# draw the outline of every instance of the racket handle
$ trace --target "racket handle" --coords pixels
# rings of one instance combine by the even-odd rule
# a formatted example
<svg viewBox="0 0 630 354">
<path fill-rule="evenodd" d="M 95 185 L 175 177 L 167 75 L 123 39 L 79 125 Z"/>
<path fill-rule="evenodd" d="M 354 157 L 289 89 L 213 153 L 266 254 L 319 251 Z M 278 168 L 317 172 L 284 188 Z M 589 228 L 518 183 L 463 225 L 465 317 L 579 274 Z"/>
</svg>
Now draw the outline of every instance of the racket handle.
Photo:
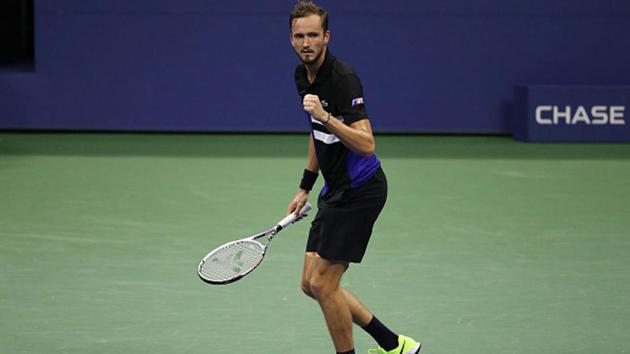
<svg viewBox="0 0 630 354">
<path fill-rule="evenodd" d="M 280 226 L 280 228 L 284 228 L 290 224 L 295 222 L 298 219 L 296 218 L 295 213 L 291 213 L 288 215 L 278 223 L 278 226 Z M 303 216 L 309 212 L 312 208 L 311 204 L 307 202 L 302 208 L 299 212 L 299 216 Z"/>
</svg>

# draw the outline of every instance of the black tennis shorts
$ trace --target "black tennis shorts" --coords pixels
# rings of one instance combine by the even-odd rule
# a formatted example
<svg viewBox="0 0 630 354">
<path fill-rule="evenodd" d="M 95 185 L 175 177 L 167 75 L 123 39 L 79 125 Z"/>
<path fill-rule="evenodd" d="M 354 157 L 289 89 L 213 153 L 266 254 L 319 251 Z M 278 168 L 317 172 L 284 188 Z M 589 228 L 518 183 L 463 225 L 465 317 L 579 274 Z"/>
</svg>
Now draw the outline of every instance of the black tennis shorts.
<svg viewBox="0 0 630 354">
<path fill-rule="evenodd" d="M 352 262 L 357 263 L 361 262 L 367 248 L 374 224 L 385 204 L 387 196 L 387 181 L 384 173 L 380 167 L 376 174 L 366 183 L 358 187 L 334 193 L 329 192 L 325 196 L 318 199 L 318 211 L 311 225 L 306 248 L 306 252 L 316 252 L 323 258 L 328 260 Z"/>
</svg>

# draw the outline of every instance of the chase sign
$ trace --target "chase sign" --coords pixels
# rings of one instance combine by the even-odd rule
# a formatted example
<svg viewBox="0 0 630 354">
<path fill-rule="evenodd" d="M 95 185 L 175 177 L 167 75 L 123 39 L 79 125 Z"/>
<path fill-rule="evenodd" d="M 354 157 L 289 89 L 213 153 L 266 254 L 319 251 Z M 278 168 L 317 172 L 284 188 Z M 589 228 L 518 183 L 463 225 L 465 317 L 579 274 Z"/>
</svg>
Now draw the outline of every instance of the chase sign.
<svg viewBox="0 0 630 354">
<path fill-rule="evenodd" d="M 599 87 L 581 86 L 518 86 L 515 90 L 516 108 L 512 123 L 513 134 L 517 140 L 528 141 L 609 141 L 613 142 L 630 141 L 630 123 L 627 116 L 630 105 L 630 86 Z"/>
</svg>

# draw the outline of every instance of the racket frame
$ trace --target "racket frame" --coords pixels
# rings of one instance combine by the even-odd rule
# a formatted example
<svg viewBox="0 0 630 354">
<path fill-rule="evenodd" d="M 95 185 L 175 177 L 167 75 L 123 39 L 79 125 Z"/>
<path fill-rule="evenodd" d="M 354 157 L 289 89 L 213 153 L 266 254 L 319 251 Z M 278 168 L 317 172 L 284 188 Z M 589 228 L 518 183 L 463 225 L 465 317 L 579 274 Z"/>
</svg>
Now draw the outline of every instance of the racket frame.
<svg viewBox="0 0 630 354">
<path fill-rule="evenodd" d="M 228 242 L 210 251 L 200 262 L 197 268 L 197 274 L 201 280 L 208 284 L 217 285 L 224 285 L 232 283 L 239 280 L 253 271 L 261 264 L 266 254 L 268 246 L 278 232 L 279 232 L 289 225 L 298 221 L 305 216 L 311 210 L 312 206 L 308 202 L 299 212 L 300 217 L 296 217 L 293 212 L 280 221 L 274 226 L 252 236 L 241 239 Z M 220 281 L 212 280 L 208 279 L 201 274 L 201 270 L 203 266 L 208 260 L 212 256 L 219 251 L 234 244 L 242 243 L 244 242 L 254 242 L 261 246 L 262 250 L 261 257 L 255 265 L 242 272 L 238 275 L 232 278 Z M 259 239 L 267 237 L 266 241 L 264 244 L 258 241 Z"/>
</svg>

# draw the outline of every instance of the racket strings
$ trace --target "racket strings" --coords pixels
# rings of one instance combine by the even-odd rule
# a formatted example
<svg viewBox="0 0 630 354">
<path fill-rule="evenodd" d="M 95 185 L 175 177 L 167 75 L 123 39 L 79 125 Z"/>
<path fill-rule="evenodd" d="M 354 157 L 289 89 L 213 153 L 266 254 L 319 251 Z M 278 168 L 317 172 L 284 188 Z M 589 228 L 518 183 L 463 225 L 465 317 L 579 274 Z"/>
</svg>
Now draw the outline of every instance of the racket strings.
<svg viewBox="0 0 630 354">
<path fill-rule="evenodd" d="M 262 245 L 255 241 L 242 241 L 225 246 L 210 254 L 200 268 L 199 274 L 207 280 L 217 282 L 222 282 L 230 280 L 240 276 L 250 271 L 260 263 L 264 254 L 264 249 Z"/>
</svg>

